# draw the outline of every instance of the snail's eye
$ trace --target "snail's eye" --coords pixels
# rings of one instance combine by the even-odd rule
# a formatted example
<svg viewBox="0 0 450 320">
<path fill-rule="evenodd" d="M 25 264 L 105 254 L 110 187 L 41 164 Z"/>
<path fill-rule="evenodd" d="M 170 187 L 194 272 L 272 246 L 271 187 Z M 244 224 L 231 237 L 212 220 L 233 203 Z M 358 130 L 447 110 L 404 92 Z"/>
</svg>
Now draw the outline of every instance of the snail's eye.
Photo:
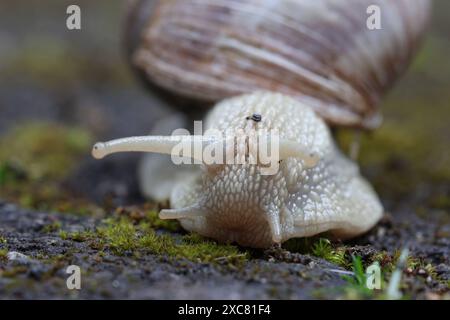
<svg viewBox="0 0 450 320">
<path fill-rule="evenodd" d="M 251 116 L 246 117 L 246 120 L 252 120 L 256 122 L 260 122 L 262 120 L 262 116 L 260 114 L 256 114 L 256 113 Z"/>
</svg>

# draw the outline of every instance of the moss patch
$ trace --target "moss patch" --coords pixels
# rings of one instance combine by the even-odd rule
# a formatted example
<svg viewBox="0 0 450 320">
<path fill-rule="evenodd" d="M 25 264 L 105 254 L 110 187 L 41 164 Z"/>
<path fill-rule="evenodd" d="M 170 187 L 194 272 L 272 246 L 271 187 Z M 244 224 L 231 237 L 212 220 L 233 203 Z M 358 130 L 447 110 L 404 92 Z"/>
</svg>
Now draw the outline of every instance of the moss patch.
<svg viewBox="0 0 450 320">
<path fill-rule="evenodd" d="M 431 134 L 421 132 L 409 127 L 400 127 L 393 123 L 387 123 L 371 136 L 367 136 L 362 139 L 359 161 L 364 171 L 374 185 L 378 192 L 385 196 L 401 196 L 408 195 L 416 187 L 424 182 L 441 182 L 450 180 L 450 170 L 448 164 L 450 160 L 449 154 L 445 151 L 447 147 L 443 145 L 437 147 Z M 349 132 L 341 132 L 338 136 L 340 143 L 344 145 L 344 149 L 348 149 L 352 136 Z M 450 202 L 448 195 L 438 194 L 434 203 L 446 205 Z"/>
<path fill-rule="evenodd" d="M 6 249 L 0 249 L 0 261 L 5 261 L 7 260 L 7 256 L 8 250 Z"/>
<path fill-rule="evenodd" d="M 126 217 L 130 219 L 134 222 L 145 223 L 150 227 L 156 229 L 162 229 L 173 232 L 178 232 L 182 230 L 180 223 L 176 220 L 163 220 L 159 218 L 159 211 L 152 203 L 146 203 L 141 206 L 133 206 L 119 207 L 115 209 L 115 214 L 120 217 Z"/>
<path fill-rule="evenodd" d="M 419 87 L 415 96 L 411 98 L 411 88 L 419 84 L 414 82 L 408 90 L 394 92 L 386 101 L 383 106 L 384 121 L 382 126 L 370 134 L 362 134 L 360 150 L 358 161 L 364 173 L 373 184 L 378 193 L 384 198 L 389 198 L 398 201 L 399 197 L 411 195 L 417 187 L 426 185 L 435 188 L 437 192 L 431 192 L 432 196 L 428 199 L 430 206 L 447 209 L 450 202 L 450 194 L 438 188 L 439 184 L 448 184 L 450 180 L 450 148 L 448 148 L 448 142 L 450 138 L 450 132 L 447 121 L 450 116 L 449 93 L 436 88 L 437 92 L 424 92 L 422 97 Z M 343 150 L 349 150 L 355 133 L 349 130 L 339 130 L 336 137 Z"/>
<path fill-rule="evenodd" d="M 83 130 L 75 128 L 69 128 L 54 124 L 42 123 L 28 123 L 12 130 L 7 134 L 0 138 L 0 159 L 3 164 L 9 164 L 19 170 L 29 179 L 34 180 L 38 180 L 47 178 L 56 179 L 63 177 L 71 170 L 76 163 L 75 159 L 82 154 L 89 150 L 92 140 L 89 134 Z"/>
<path fill-rule="evenodd" d="M 60 230 L 61 226 L 61 222 L 57 221 L 54 222 L 50 224 L 46 225 L 45 225 L 42 231 L 46 233 L 50 233 L 55 232 L 59 230 Z"/>
<path fill-rule="evenodd" d="M 320 257 L 330 262 L 340 266 L 346 266 L 346 262 L 345 255 L 346 251 L 344 247 L 333 248 L 330 241 L 327 239 L 322 238 L 318 240 L 320 241 L 315 242 L 312 248 L 312 252 L 314 256 Z"/>
<path fill-rule="evenodd" d="M 380 265 L 382 272 L 382 274 L 389 274 L 393 272 L 396 266 L 400 253 L 398 250 L 394 255 L 392 255 L 385 251 L 380 251 L 371 256 L 368 260 L 368 265 L 369 265 L 376 262 Z"/>
<path fill-rule="evenodd" d="M 285 249 L 292 252 L 296 252 L 304 254 L 310 254 L 317 257 L 324 259 L 332 263 L 342 267 L 347 268 L 349 265 L 350 256 L 347 253 L 346 247 L 342 245 L 332 244 L 328 239 L 317 236 L 316 237 L 304 238 L 297 238 L 291 239 L 286 242 L 281 246 Z"/>
<path fill-rule="evenodd" d="M 77 198 L 64 189 L 62 183 L 65 177 L 69 175 L 76 166 L 81 157 L 87 153 L 91 145 L 92 140 L 89 134 L 83 130 L 49 123 L 35 123 L 31 122 L 18 126 L 0 138 L 0 175 L 1 197 L 10 201 L 17 203 L 26 208 L 42 210 L 86 214 L 100 213 L 101 209 L 83 199 Z"/>
<path fill-rule="evenodd" d="M 247 260 L 249 256 L 248 252 L 244 251 L 237 246 L 225 244 L 219 244 L 213 241 L 208 240 L 198 235 L 192 234 L 176 237 L 166 234 L 157 233 L 155 229 L 146 221 L 142 221 L 138 223 L 134 223 L 128 218 L 120 217 L 118 218 L 110 218 L 103 221 L 103 225 L 99 227 L 93 232 L 89 231 L 74 233 L 68 233 L 64 231 L 60 231 L 61 238 L 79 241 L 89 241 L 92 247 L 109 250 L 116 255 L 124 255 L 133 254 L 138 256 L 143 253 L 148 253 L 162 255 L 177 258 L 184 258 L 198 262 L 225 262 L 232 265 L 237 265 Z"/>
</svg>

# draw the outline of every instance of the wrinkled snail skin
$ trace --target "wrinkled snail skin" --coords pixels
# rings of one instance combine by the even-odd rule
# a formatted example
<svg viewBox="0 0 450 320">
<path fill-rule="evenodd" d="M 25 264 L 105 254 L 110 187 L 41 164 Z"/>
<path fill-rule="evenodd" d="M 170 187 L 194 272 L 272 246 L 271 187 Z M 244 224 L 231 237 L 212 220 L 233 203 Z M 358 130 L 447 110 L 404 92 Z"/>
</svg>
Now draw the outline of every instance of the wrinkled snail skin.
<svg viewBox="0 0 450 320">
<path fill-rule="evenodd" d="M 306 237 L 325 232 L 342 239 L 356 236 L 370 230 L 382 216 L 383 208 L 375 192 L 360 174 L 358 166 L 341 153 L 332 139 L 328 125 L 374 129 L 381 123 L 381 116 L 378 107 L 380 99 L 407 67 L 419 46 L 430 15 L 430 0 L 360 0 L 337 1 L 329 0 L 130 0 L 126 37 L 129 61 L 149 85 L 171 98 L 182 102 L 179 106 L 188 118 L 200 108 L 211 109 L 207 116 L 205 129 L 216 129 L 223 133 L 240 129 L 246 131 L 279 130 L 282 159 L 274 175 L 261 175 L 261 165 L 248 162 L 241 164 L 174 166 L 163 158 L 146 158 L 139 169 L 143 193 L 154 199 L 170 199 L 171 208 L 160 212 L 162 219 L 178 219 L 184 228 L 224 242 L 236 242 L 245 246 L 265 248 L 295 237 Z M 125 138 L 95 145 L 93 156 L 100 158 L 114 152 L 135 151 L 169 154 L 180 137 L 150 136 Z M 380 6 L 382 30 L 367 29 L 367 8 L 372 5 Z M 191 136 L 191 143 L 196 139 L 205 147 L 217 142 Z M 247 160 L 248 144 L 236 147 Z"/>
<path fill-rule="evenodd" d="M 138 0 L 131 6 L 128 33 L 130 61 L 143 75 L 149 83 L 171 93 L 173 97 L 196 101 L 207 107 L 226 98 L 261 90 L 276 91 L 293 97 L 312 108 L 330 124 L 372 129 L 378 126 L 382 120 L 377 106 L 382 96 L 406 68 L 417 50 L 429 20 L 431 0 L 349 0 L 345 1 L 325 0 L 239 0 Z M 369 30 L 366 25 L 368 16 L 367 7 L 377 5 L 381 10 L 381 30 Z"/>
<path fill-rule="evenodd" d="M 334 143 L 326 124 L 308 107 L 297 101 L 284 95 L 271 93 L 257 93 L 229 99 L 218 104 L 206 118 L 206 129 L 214 128 L 224 132 L 231 129 L 243 129 L 249 133 L 253 130 L 279 130 L 280 138 L 295 141 L 320 157 L 320 161 L 313 168 L 305 168 L 304 161 L 294 158 L 289 158 L 281 162 L 279 170 L 275 175 L 261 175 L 256 165 L 227 165 L 211 171 L 205 166 L 201 173 L 186 181 L 179 181 L 171 196 L 172 218 L 177 217 L 178 212 L 182 226 L 187 229 L 224 242 L 231 241 L 245 246 L 258 247 L 268 247 L 275 243 L 280 243 L 294 237 L 306 237 L 327 231 L 341 238 L 352 237 L 367 231 L 380 219 L 383 209 L 375 193 L 364 179 L 360 176 L 358 167 L 342 155 Z M 246 119 L 250 114 L 261 114 L 262 121 L 255 123 Z M 191 214 L 185 212 L 188 207 Z"/>
<path fill-rule="evenodd" d="M 269 130 L 277 130 L 281 141 L 290 143 L 280 143 L 280 149 L 285 148 L 278 170 L 273 175 L 264 175 L 260 173 L 261 165 L 248 162 L 241 164 L 206 165 L 192 165 L 192 174 L 175 181 L 170 193 L 171 209 L 161 211 L 160 217 L 164 219 L 178 219 L 184 228 L 223 242 L 236 242 L 244 246 L 265 248 L 295 237 L 306 237 L 328 231 L 333 235 L 342 239 L 355 236 L 365 232 L 375 225 L 382 215 L 383 209 L 375 192 L 360 174 L 358 166 L 342 154 L 335 144 L 326 123 L 308 106 L 297 100 L 282 94 L 270 92 L 258 92 L 224 100 L 216 105 L 206 117 L 205 129 L 215 129 L 224 134 L 240 130 L 247 134 Z M 110 142 L 96 144 L 93 150 L 94 156 L 100 157 L 112 152 L 131 151 L 147 151 L 168 153 L 168 147 L 178 138 L 170 137 L 136 137 L 121 139 Z M 248 146 L 238 145 L 235 150 L 244 150 L 237 157 L 247 153 Z M 315 160 L 307 164 L 310 154 Z M 258 122 L 251 118 L 256 113 Z M 187 139 L 200 139 L 197 135 Z"/>
</svg>

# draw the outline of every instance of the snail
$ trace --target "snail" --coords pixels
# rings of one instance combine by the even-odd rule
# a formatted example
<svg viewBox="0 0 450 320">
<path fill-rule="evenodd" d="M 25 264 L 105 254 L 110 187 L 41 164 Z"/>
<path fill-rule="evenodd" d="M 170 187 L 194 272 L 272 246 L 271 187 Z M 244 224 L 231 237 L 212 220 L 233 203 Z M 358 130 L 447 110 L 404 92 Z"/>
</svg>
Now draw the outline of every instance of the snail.
<svg viewBox="0 0 450 320">
<path fill-rule="evenodd" d="M 95 144 L 92 153 L 96 159 L 115 152 L 138 151 L 192 157 L 198 165 L 173 166 L 166 158 L 146 158 L 140 168 L 141 185 L 145 194 L 157 200 L 170 198 L 171 208 L 159 212 L 162 219 L 178 219 L 184 228 L 224 242 L 236 242 L 244 246 L 263 248 L 297 237 L 306 237 L 326 232 L 335 237 L 343 239 L 360 235 L 374 226 L 383 214 L 383 208 L 378 197 L 367 181 L 360 175 L 358 165 L 344 155 L 334 142 L 329 126 L 345 126 L 374 130 L 382 120 L 377 106 L 380 98 L 407 66 L 418 47 L 428 19 L 430 4 L 428 0 L 417 0 L 412 7 L 407 0 L 310 1 L 204 0 L 140 1 L 131 1 L 127 35 L 130 60 L 146 83 L 174 102 L 187 115 L 212 107 L 207 114 L 205 128 L 220 133 L 215 136 L 196 135 L 146 136 L 125 138 Z M 256 146 L 250 135 L 264 136 L 272 130 L 279 134 L 277 170 L 272 174 L 263 174 L 264 164 L 250 152 Z M 195 153 L 173 152 L 183 144 L 199 145 L 201 151 L 213 148 L 242 161 L 238 163 L 209 163 Z M 381 9 L 382 30 L 369 30 L 366 26 L 366 10 L 369 5 L 378 5 Z M 243 132 L 246 138 L 229 148 L 226 132 Z"/>
<path fill-rule="evenodd" d="M 258 92 L 228 99 L 216 105 L 206 118 L 205 124 L 207 129 L 214 129 L 224 134 L 228 131 L 234 132 L 240 129 L 248 136 L 253 132 L 278 131 L 280 136 L 279 149 L 279 167 L 275 174 L 262 175 L 258 170 L 261 163 L 251 164 L 248 159 L 251 146 L 247 139 L 235 147 L 235 158 L 246 158 L 241 164 L 206 164 L 202 162 L 199 170 L 193 170 L 191 176 L 178 180 L 170 192 L 170 202 L 173 209 L 162 210 L 159 217 L 163 219 L 179 219 L 184 228 L 224 242 L 229 241 L 252 247 L 266 247 L 296 237 L 305 237 L 328 231 L 340 238 L 352 237 L 368 230 L 379 220 L 383 211 L 380 201 L 370 186 L 359 174 L 358 166 L 343 155 L 336 146 L 325 122 L 313 112 L 311 108 L 292 98 L 279 93 Z M 149 136 L 125 138 L 96 144 L 93 149 L 94 157 L 101 158 L 111 153 L 129 151 L 139 151 L 171 154 L 175 146 L 183 141 L 194 144 L 198 139 L 203 145 L 203 149 L 218 141 L 209 136 L 194 135 L 190 136 Z"/>
</svg>

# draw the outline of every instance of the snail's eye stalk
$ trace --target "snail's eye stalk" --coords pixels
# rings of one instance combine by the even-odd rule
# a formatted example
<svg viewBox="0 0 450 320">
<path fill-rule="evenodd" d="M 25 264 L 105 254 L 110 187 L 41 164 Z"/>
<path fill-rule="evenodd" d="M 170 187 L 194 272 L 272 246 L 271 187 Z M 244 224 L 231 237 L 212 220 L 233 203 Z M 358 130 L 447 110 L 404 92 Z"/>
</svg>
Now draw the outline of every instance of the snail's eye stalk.
<svg viewBox="0 0 450 320">
<path fill-rule="evenodd" d="M 279 146 L 279 153 L 280 161 L 291 157 L 296 158 L 303 160 L 306 167 L 309 168 L 316 166 L 320 158 L 316 153 L 308 151 L 306 148 L 299 143 L 295 141 L 286 140 L 281 138 Z"/>
<path fill-rule="evenodd" d="M 105 143 L 99 142 L 95 144 L 92 149 L 92 156 L 97 159 L 102 159 L 107 153 Z"/>
<path fill-rule="evenodd" d="M 188 155 L 174 153 L 174 148 L 183 143 L 190 145 L 201 143 L 202 149 L 208 145 L 213 145 L 218 143 L 224 146 L 231 140 L 208 136 L 185 136 L 139 136 L 123 138 L 104 142 L 99 142 L 94 145 L 92 151 L 92 156 L 97 159 L 101 159 L 110 154 L 124 152 L 148 152 L 164 154 L 176 156 L 190 157 L 202 161 L 202 152 L 198 153 L 192 152 Z M 279 142 L 279 160 L 283 160 L 289 158 L 297 158 L 302 160 L 307 168 L 312 168 L 318 163 L 319 157 L 315 154 L 310 152 L 302 145 L 295 141 L 281 139 Z M 224 151 L 227 152 L 226 148 Z"/>
<path fill-rule="evenodd" d="M 105 142 L 99 142 L 95 144 L 92 150 L 92 156 L 97 159 L 100 159 L 110 154 L 124 152 L 148 152 L 171 155 L 180 156 L 179 154 L 173 154 L 174 147 L 178 146 L 181 143 L 189 143 L 187 144 L 200 143 L 203 147 L 206 145 L 217 142 L 218 140 L 214 138 L 201 136 L 194 136 L 182 135 L 180 136 L 137 136 L 118 139 Z M 190 157 L 195 158 L 195 154 Z"/>
</svg>

